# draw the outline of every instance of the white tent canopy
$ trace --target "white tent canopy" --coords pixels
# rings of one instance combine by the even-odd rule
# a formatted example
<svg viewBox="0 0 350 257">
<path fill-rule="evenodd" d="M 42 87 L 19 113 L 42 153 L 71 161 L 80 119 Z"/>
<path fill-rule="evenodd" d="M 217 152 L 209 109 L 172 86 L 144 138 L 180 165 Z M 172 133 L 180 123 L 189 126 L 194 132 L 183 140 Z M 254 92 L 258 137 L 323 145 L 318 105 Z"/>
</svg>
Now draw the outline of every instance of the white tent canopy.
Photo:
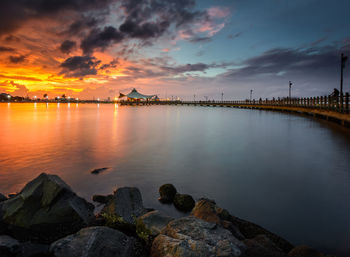
<svg viewBox="0 0 350 257">
<path fill-rule="evenodd" d="M 145 100 L 150 99 L 154 99 L 158 96 L 156 95 L 145 95 L 141 94 L 134 88 L 130 93 L 126 95 L 120 94 L 120 98 L 124 96 L 128 97 L 126 98 L 137 99 L 143 99 Z"/>
</svg>

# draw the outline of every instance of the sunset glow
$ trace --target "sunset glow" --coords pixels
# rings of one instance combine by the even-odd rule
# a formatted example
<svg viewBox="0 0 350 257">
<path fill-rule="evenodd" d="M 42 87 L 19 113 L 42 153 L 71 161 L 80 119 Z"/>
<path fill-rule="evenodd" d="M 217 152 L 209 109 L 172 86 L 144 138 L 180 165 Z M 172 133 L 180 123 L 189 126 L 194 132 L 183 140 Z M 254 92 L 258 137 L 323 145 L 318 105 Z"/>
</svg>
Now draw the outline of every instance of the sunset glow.
<svg viewBox="0 0 350 257">
<path fill-rule="evenodd" d="M 321 8 L 314 8 L 318 2 L 312 1 L 307 5 L 300 1 L 294 1 L 288 6 L 271 0 L 253 5 L 239 1 L 201 1 L 196 3 L 192 0 L 178 1 L 157 1 L 151 0 L 139 1 L 136 5 L 130 0 L 93 0 L 83 5 L 78 0 L 59 1 L 55 4 L 48 4 L 43 1 L 12 1 L 6 0 L 1 2 L 0 15 L 0 91 L 20 96 L 47 95 L 50 99 L 64 94 L 83 99 L 115 97 L 119 92 L 126 92 L 135 87 L 147 94 L 157 94 L 164 98 L 169 95 L 190 99 L 195 92 L 201 100 L 205 95 L 209 99 L 219 98 L 222 91 L 229 98 L 245 98 L 252 87 L 256 95 L 263 97 L 284 96 L 286 83 L 291 79 L 295 81 L 295 94 L 311 95 L 328 93 L 338 81 L 337 57 L 341 51 L 346 53 L 349 49 L 349 33 L 345 28 L 349 20 L 331 18 L 332 12 L 341 18 L 345 8 L 324 3 Z M 289 19 L 296 11 L 302 19 Z M 309 8 L 318 13 L 312 16 L 308 15 Z M 350 77 L 346 70 L 345 79 Z M 315 24 L 309 27 L 304 24 Z"/>
</svg>

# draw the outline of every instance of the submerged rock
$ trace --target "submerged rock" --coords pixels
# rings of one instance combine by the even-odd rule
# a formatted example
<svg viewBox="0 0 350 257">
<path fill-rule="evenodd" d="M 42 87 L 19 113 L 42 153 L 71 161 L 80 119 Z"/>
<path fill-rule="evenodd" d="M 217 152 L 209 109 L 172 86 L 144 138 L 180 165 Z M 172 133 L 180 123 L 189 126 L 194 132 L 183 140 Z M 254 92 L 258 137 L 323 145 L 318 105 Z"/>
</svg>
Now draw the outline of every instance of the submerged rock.
<svg viewBox="0 0 350 257">
<path fill-rule="evenodd" d="M 195 206 L 195 202 L 191 195 L 185 194 L 176 194 L 174 200 L 174 206 L 179 210 L 185 212 L 190 212 L 193 208 Z"/>
<path fill-rule="evenodd" d="M 244 254 L 248 257 L 257 257 L 255 256 L 264 257 L 287 257 L 287 254 L 285 253 L 272 242 L 267 236 L 263 235 L 259 235 L 253 239 L 248 239 L 244 240 L 245 245 L 246 244 L 247 248 Z"/>
<path fill-rule="evenodd" d="M 3 235 L 1 235 L 0 238 L 0 256 L 3 257 L 12 257 L 21 256 L 21 250 L 20 243 L 15 239 L 9 236 Z"/>
<path fill-rule="evenodd" d="M 227 230 L 213 223 L 207 222 L 192 216 L 189 216 L 171 221 L 166 228 L 162 230 L 160 235 L 157 236 L 153 242 L 151 250 L 151 257 L 166 257 L 170 256 L 183 257 L 200 257 L 223 256 L 242 256 L 246 245 L 237 239 Z"/>
<path fill-rule="evenodd" d="M 106 215 L 114 216 L 122 222 L 134 225 L 136 224 L 136 218 L 146 213 L 148 211 L 144 208 L 141 194 L 138 188 L 132 187 L 124 187 L 116 190 L 112 198 L 105 207 L 102 212 Z"/>
<path fill-rule="evenodd" d="M 159 188 L 159 192 L 160 196 L 159 201 L 163 203 L 172 203 L 174 199 L 177 192 L 176 188 L 171 184 L 164 184 Z"/>
<path fill-rule="evenodd" d="M 8 199 L 6 196 L 0 193 L 0 202 L 2 202 Z"/>
<path fill-rule="evenodd" d="M 252 239 L 260 235 L 264 235 L 270 240 L 279 248 L 285 253 L 288 253 L 294 246 L 284 239 L 254 223 L 240 219 L 231 215 L 228 211 L 217 206 L 215 202 L 211 200 L 205 199 L 200 199 L 196 204 L 192 211 L 192 215 L 201 219 L 223 225 L 226 228 L 230 230 L 233 235 L 240 239 L 246 238 L 247 239 Z"/>
<path fill-rule="evenodd" d="M 316 250 L 310 247 L 302 245 L 303 246 L 297 246 L 291 250 L 288 254 L 288 257 L 324 257 L 324 255 Z"/>
<path fill-rule="evenodd" d="M 102 167 L 104 168 L 99 168 L 91 170 L 91 174 L 95 174 L 96 175 L 104 171 L 110 169 L 107 167 Z"/>
<path fill-rule="evenodd" d="M 61 237 L 75 232 L 87 225 L 94 219 L 93 210 L 94 206 L 76 195 L 67 184 L 56 175 L 50 175 L 43 173 L 27 184 L 18 195 L 0 204 L 0 211 L 3 222 L 7 224 L 11 233 L 22 239 L 35 240 L 42 242 L 51 242 Z"/>
<path fill-rule="evenodd" d="M 63 238 L 51 244 L 50 251 L 55 257 L 75 257 L 79 256 L 90 257 L 96 257 L 100 256 L 107 257 L 127 257 L 134 256 L 135 239 L 127 236 L 121 232 L 107 227 L 89 227 L 81 230 L 75 234 Z"/>
<path fill-rule="evenodd" d="M 175 218 L 173 218 L 162 213 L 156 210 L 145 214 L 137 219 L 136 226 L 136 231 L 138 236 L 145 241 L 145 242 L 150 244 L 156 236 L 160 234 L 161 230 L 166 227 L 168 223 L 174 219 Z"/>
</svg>

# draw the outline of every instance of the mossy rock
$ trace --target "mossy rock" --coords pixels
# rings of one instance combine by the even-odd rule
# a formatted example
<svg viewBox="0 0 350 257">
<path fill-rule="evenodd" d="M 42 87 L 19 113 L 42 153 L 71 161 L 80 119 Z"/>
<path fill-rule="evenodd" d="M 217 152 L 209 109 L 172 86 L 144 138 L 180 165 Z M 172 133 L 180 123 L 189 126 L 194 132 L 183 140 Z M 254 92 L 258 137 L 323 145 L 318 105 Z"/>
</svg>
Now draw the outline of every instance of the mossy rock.
<svg viewBox="0 0 350 257">
<path fill-rule="evenodd" d="M 195 204 L 195 202 L 191 195 L 185 194 L 176 194 L 174 200 L 174 206 L 179 210 L 185 212 L 189 212 L 194 208 Z"/>
<path fill-rule="evenodd" d="M 159 201 L 161 201 L 163 203 L 172 203 L 177 192 L 177 191 L 174 185 L 170 184 L 164 184 L 159 188 L 159 192 L 160 196 Z"/>
<path fill-rule="evenodd" d="M 162 213 L 156 210 L 151 212 L 150 212 L 138 218 L 136 222 L 136 230 L 138 237 L 144 241 L 144 242 L 150 246 L 155 237 L 160 234 L 161 230 L 166 227 L 169 222 L 173 220 L 173 218 Z"/>
</svg>

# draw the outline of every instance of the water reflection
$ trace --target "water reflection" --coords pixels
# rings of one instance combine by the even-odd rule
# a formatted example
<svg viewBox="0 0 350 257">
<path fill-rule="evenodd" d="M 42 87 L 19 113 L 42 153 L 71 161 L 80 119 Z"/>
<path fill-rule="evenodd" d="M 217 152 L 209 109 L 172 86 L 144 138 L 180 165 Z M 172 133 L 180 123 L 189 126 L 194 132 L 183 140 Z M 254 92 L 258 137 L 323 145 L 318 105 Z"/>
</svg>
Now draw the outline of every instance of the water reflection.
<svg viewBox="0 0 350 257">
<path fill-rule="evenodd" d="M 173 211 L 169 207 L 159 205 L 157 198 L 158 187 L 164 183 L 174 183 L 180 192 L 192 194 L 196 199 L 203 196 L 215 199 L 221 205 L 236 215 L 256 222 L 287 238 L 296 244 L 308 244 L 331 253 L 350 252 L 347 242 L 350 237 L 350 206 L 350 140 L 348 131 L 338 126 L 298 116 L 270 112 L 224 108 L 151 106 L 138 107 L 98 104 L 71 105 L 62 103 L 52 104 L 42 103 L 30 104 L 0 103 L 0 192 L 5 193 L 19 191 L 27 181 L 44 171 L 58 174 L 72 186 L 76 192 L 88 199 L 94 194 L 111 193 L 114 188 L 122 186 L 138 186 L 142 191 L 146 206 L 162 208 L 167 212 Z M 109 171 L 96 176 L 90 175 L 89 170 L 101 167 L 112 167 Z"/>
</svg>

